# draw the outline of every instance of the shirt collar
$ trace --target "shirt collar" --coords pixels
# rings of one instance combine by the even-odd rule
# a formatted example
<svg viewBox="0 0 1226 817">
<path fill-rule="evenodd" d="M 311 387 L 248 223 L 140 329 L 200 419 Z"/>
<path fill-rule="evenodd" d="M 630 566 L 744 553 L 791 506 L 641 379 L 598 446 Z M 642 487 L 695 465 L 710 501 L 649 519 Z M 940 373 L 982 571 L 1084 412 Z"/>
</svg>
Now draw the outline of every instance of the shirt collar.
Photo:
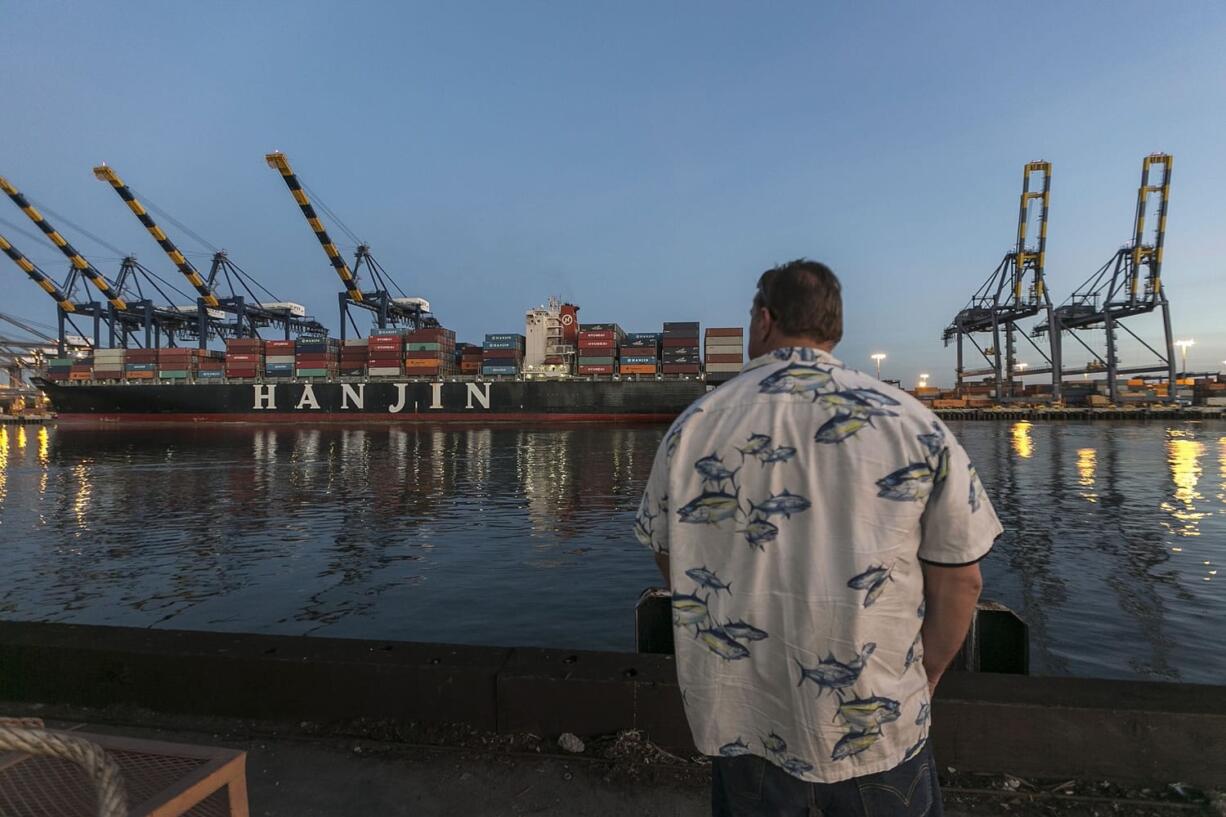
<svg viewBox="0 0 1226 817">
<path fill-rule="evenodd" d="M 798 362 L 811 364 L 815 363 L 843 367 L 842 362 L 826 351 L 813 347 L 780 347 L 751 360 L 743 367 L 742 372 L 750 371 L 770 364 Z"/>
</svg>

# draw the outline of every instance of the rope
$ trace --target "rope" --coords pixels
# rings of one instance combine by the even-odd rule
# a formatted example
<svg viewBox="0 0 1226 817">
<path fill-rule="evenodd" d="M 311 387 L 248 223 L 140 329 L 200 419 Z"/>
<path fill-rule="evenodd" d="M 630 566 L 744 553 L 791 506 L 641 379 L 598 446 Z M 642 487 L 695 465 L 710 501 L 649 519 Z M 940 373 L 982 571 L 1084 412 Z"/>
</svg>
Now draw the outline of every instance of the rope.
<svg viewBox="0 0 1226 817">
<path fill-rule="evenodd" d="M 44 730 L 37 719 L 0 719 L 0 750 L 13 750 L 31 755 L 66 759 L 80 766 L 91 780 L 98 795 L 98 817 L 128 817 L 127 799 L 121 771 L 113 759 L 98 745 L 83 739 Z"/>
</svg>

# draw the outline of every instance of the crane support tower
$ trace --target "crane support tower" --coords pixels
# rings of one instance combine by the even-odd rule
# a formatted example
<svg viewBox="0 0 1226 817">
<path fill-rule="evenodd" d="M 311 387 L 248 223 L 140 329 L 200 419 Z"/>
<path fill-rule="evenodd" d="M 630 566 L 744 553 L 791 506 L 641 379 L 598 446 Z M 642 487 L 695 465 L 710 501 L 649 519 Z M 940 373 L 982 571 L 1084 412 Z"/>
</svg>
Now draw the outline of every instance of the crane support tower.
<svg viewBox="0 0 1226 817">
<path fill-rule="evenodd" d="M 404 325 L 414 328 L 437 325 L 437 321 L 431 316 L 428 302 L 421 298 L 407 297 L 391 277 L 371 254 L 369 245 L 357 241 L 352 271 L 330 236 L 284 153 L 274 152 L 265 155 L 267 164 L 280 173 L 296 202 L 345 287 L 338 297 L 340 316 L 340 334 L 342 341 L 352 320 L 349 308 L 355 306 L 371 311 L 379 328 Z M 359 277 L 364 266 L 369 273 L 375 288 L 363 291 L 359 284 Z M 391 293 L 393 287 L 399 294 L 399 298 Z M 321 207 L 330 212 L 322 202 Z M 347 231 L 342 222 L 341 228 Z"/>
<path fill-rule="evenodd" d="M 1106 373 L 1111 403 L 1119 403 L 1118 377 L 1123 374 L 1165 374 L 1169 382 L 1167 401 L 1176 399 L 1176 367 L 1169 304 L 1161 278 L 1173 156 L 1156 152 L 1143 159 L 1140 184 L 1137 197 L 1132 240 L 1121 248 L 1062 304 L 1054 310 L 1054 321 L 1047 325 L 1039 324 L 1034 327 L 1034 335 L 1050 332 L 1052 349 L 1062 350 L 1065 339 L 1072 338 L 1091 355 L 1086 367 L 1062 370 L 1066 374 Z M 1161 311 L 1164 333 L 1163 350 L 1157 350 L 1124 324 L 1125 319 L 1155 311 Z M 1147 362 L 1122 368 L 1118 348 L 1118 330 L 1122 330 L 1154 356 Z M 1078 333 L 1100 327 L 1105 330 L 1105 350 L 1100 352 Z M 1146 214 L 1156 199 L 1157 223 L 1151 238 L 1146 235 Z"/>
<path fill-rule="evenodd" d="M 285 339 L 289 339 L 292 332 L 308 335 L 326 335 L 326 329 L 307 315 L 301 307 L 270 298 L 271 303 L 260 303 L 252 287 L 258 285 L 229 259 L 226 251 L 218 250 L 214 254 L 208 278 L 201 274 L 153 219 L 149 212 L 112 168 L 104 164 L 92 169 L 97 179 L 108 182 L 198 294 L 196 309 L 197 328 L 194 333 L 200 348 L 204 349 L 211 334 L 226 337 L 259 337 L 259 328 L 276 325 L 282 329 Z M 215 289 L 218 282 L 228 283 L 229 296 L 219 297 Z M 231 323 L 222 320 L 225 312 L 236 317 Z M 240 288 L 246 294 L 237 294 Z"/>
<path fill-rule="evenodd" d="M 118 342 L 126 347 L 130 338 L 143 330 L 145 346 L 160 346 L 163 334 L 170 345 L 190 327 L 190 319 L 181 312 L 157 306 L 140 291 L 140 279 L 145 278 L 163 300 L 168 300 L 156 277 L 130 257 L 125 259 L 116 283 L 112 284 L 62 236 L 11 182 L 0 176 L 0 188 L 65 256 L 71 265 L 68 281 L 62 289 L 70 298 L 79 278 L 86 278 L 108 301 L 105 318 L 108 329 L 108 345 L 113 346 Z M 97 320 L 102 318 L 101 305 L 84 311 L 81 306 L 95 306 L 76 303 L 75 311 L 93 315 Z M 62 346 L 64 342 L 66 311 L 62 307 L 59 311 L 59 324 Z M 137 297 L 131 300 L 126 294 L 126 285 L 130 282 L 138 288 Z M 95 346 L 99 345 L 99 327 L 95 324 Z"/>
<path fill-rule="evenodd" d="M 985 282 L 943 332 L 943 343 L 955 342 L 957 350 L 957 385 L 960 391 L 968 378 L 991 376 L 998 401 L 1014 397 L 1015 384 L 1024 375 L 1051 375 L 1053 400 L 1060 399 L 1060 371 L 1059 348 L 1054 343 L 1045 351 L 1024 331 L 1018 331 L 1019 322 L 1043 313 L 1049 325 L 1054 321 L 1052 306 L 1045 279 L 1046 242 L 1050 200 L 1051 164 L 1044 160 L 1025 164 L 1020 199 L 1016 243 Z M 1019 371 L 1016 340 L 1019 336 L 1026 339 L 1046 364 Z M 967 342 L 987 366 L 977 368 L 966 368 Z M 1037 219 L 1033 237 L 1028 236 L 1030 223 Z"/>
</svg>

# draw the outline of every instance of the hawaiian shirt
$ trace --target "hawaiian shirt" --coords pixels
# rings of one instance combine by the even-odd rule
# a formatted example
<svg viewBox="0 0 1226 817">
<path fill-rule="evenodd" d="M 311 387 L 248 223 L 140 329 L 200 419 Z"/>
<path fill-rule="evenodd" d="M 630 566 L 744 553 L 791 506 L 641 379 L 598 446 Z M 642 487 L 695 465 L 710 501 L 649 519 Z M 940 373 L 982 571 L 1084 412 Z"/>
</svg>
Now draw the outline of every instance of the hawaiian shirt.
<svg viewBox="0 0 1226 817">
<path fill-rule="evenodd" d="M 685 708 L 697 749 L 710 756 L 760 755 L 806 782 L 834 782 L 890 769 L 919 753 L 928 737 L 930 706 L 920 631 L 924 615 L 922 562 L 946 565 L 972 564 L 986 555 L 1002 529 L 969 457 L 942 422 L 916 400 L 814 348 L 782 348 L 749 362 L 738 376 L 699 399 L 674 422 L 658 450 L 635 523 L 636 538 L 670 560 L 677 670 Z"/>
</svg>

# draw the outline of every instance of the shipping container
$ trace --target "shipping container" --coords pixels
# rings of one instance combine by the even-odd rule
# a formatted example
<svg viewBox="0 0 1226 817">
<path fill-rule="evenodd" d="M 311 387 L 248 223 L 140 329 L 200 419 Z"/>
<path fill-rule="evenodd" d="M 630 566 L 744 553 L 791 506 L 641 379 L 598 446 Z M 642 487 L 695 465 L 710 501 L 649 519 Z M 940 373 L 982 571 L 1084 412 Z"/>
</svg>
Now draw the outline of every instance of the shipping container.
<svg viewBox="0 0 1226 817">
<path fill-rule="evenodd" d="M 603 365 L 579 364 L 577 368 L 578 374 L 583 375 L 609 375 L 613 374 L 614 368 L 613 364 Z"/>
<path fill-rule="evenodd" d="M 653 364 L 652 365 L 638 364 L 627 364 L 623 362 L 619 367 L 619 373 L 623 375 L 653 375 L 657 374 L 657 366 Z"/>
</svg>

